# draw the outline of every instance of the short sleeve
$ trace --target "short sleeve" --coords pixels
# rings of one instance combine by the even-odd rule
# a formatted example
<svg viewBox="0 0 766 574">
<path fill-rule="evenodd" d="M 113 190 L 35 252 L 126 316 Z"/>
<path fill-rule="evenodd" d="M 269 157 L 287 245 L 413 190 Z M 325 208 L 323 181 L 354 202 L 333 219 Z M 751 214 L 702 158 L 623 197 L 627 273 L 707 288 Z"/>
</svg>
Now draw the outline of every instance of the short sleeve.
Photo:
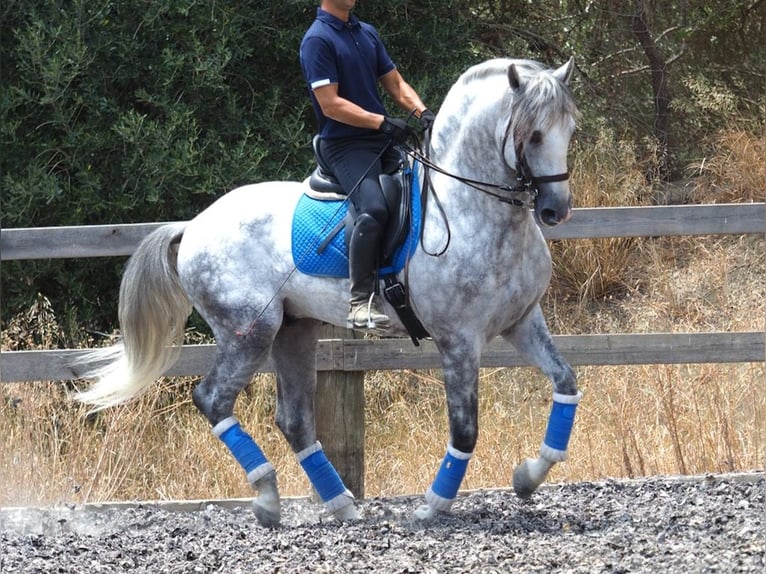
<svg viewBox="0 0 766 574">
<path fill-rule="evenodd" d="M 368 24 L 364 24 L 366 31 L 373 37 L 376 50 L 376 56 L 377 60 L 376 64 L 377 68 L 377 77 L 379 78 L 390 72 L 396 67 L 389 54 L 381 38 L 380 37 L 376 28 Z"/>
<path fill-rule="evenodd" d="M 322 39 L 317 37 L 314 37 L 305 39 L 300 48 L 300 60 L 305 78 L 309 86 L 312 90 L 325 85 L 339 82 L 339 75 L 334 51 L 330 45 Z"/>
</svg>

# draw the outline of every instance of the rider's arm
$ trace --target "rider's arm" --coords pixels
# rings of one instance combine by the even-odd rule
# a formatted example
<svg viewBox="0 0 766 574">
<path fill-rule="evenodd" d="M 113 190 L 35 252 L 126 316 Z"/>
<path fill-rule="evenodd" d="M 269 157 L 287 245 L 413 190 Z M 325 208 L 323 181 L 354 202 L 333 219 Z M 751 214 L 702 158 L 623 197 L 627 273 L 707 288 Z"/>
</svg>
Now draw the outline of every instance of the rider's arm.
<svg viewBox="0 0 766 574">
<path fill-rule="evenodd" d="M 415 114 L 418 118 L 426 108 L 419 96 L 415 91 L 403 78 L 396 68 L 379 78 L 379 82 L 395 102 L 405 111 L 409 113 L 415 110 Z"/>
<path fill-rule="evenodd" d="M 347 99 L 343 98 L 338 95 L 338 84 L 327 84 L 313 90 L 314 95 L 325 116 L 339 122 L 361 128 L 378 129 L 382 124 L 384 117 L 383 115 L 369 112 Z"/>
</svg>

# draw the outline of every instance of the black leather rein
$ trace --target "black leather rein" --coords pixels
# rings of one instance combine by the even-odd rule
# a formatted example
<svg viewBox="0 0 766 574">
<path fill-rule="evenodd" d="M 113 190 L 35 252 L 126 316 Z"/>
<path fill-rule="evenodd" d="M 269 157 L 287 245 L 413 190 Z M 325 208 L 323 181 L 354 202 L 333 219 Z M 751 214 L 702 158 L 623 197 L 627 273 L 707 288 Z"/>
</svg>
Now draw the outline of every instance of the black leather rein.
<svg viewBox="0 0 766 574">
<path fill-rule="evenodd" d="M 521 145 L 517 149 L 517 163 L 515 171 L 516 175 L 516 183 L 512 186 L 508 184 L 497 184 L 468 178 L 448 171 L 432 162 L 429 157 L 415 148 L 408 150 L 412 156 L 427 168 L 447 176 L 493 197 L 501 202 L 520 207 L 530 207 L 529 202 L 534 200 L 538 193 L 537 185 L 546 183 L 564 181 L 569 180 L 569 172 L 543 176 L 531 176 Z M 502 195 L 489 190 L 495 190 L 512 194 L 525 193 L 529 195 L 526 201 L 510 196 Z"/>
</svg>

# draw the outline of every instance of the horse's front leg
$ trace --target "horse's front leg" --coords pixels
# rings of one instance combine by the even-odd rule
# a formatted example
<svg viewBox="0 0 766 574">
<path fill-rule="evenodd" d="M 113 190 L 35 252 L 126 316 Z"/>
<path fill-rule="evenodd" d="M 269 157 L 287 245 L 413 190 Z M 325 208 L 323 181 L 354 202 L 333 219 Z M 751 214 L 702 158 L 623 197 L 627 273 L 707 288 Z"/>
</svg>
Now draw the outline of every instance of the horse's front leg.
<svg viewBox="0 0 766 574">
<path fill-rule="evenodd" d="M 436 341 L 442 356 L 450 433 L 450 439 L 443 461 L 431 486 L 425 494 L 426 504 L 420 506 L 415 512 L 415 518 L 422 520 L 432 520 L 439 511 L 448 511 L 455 499 L 464 477 L 478 438 L 478 377 L 481 346 L 477 341 L 453 340 Z"/>
<path fill-rule="evenodd" d="M 536 305 L 527 318 L 502 335 L 532 364 L 538 367 L 551 380 L 553 388 L 553 403 L 549 417 L 545 436 L 540 448 L 539 457 L 534 459 L 527 459 L 514 470 L 513 485 L 516 494 L 521 498 L 528 498 L 545 479 L 548 473 L 555 463 L 566 460 L 568 444 L 574 421 L 576 409 L 582 395 L 577 388 L 576 376 L 573 369 L 561 355 L 552 340 L 540 307 Z"/>
</svg>

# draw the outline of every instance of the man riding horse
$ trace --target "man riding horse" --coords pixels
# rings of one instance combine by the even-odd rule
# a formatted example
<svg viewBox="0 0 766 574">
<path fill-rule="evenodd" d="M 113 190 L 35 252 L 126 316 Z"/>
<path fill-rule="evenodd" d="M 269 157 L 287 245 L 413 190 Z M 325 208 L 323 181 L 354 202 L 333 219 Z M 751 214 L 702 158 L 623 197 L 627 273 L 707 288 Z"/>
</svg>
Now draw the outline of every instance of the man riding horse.
<svg viewBox="0 0 766 574">
<path fill-rule="evenodd" d="M 322 0 L 316 19 L 305 34 L 300 47 L 300 60 L 319 125 L 319 151 L 348 196 L 354 208 L 355 219 L 349 245 L 350 305 L 347 321 L 348 328 L 369 328 L 386 329 L 391 320 L 375 306 L 376 270 L 383 237 L 389 214 L 378 177 L 393 163 L 399 163 L 400 154 L 392 144 L 402 143 L 411 135 L 412 129 L 406 121 L 388 116 L 377 87 L 378 82 L 401 108 L 417 116 L 424 130 L 430 128 L 435 116 L 423 103 L 413 88 L 404 80 L 392 61 L 376 29 L 350 13 L 356 0 Z"/>
</svg>

